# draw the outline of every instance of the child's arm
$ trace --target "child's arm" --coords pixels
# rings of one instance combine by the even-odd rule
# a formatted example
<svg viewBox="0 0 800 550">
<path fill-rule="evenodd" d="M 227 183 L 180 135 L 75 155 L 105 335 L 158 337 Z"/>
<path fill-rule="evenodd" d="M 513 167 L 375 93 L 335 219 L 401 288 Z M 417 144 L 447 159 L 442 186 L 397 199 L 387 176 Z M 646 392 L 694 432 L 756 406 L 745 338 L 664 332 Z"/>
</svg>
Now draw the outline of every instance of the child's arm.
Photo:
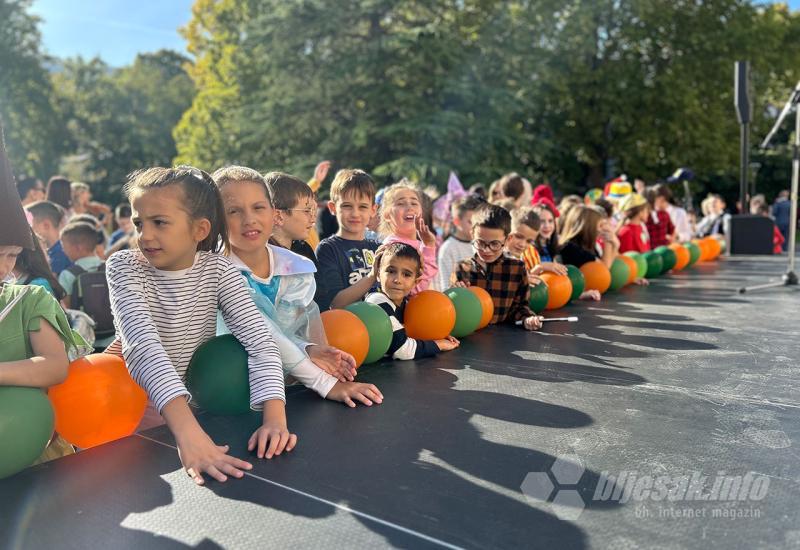
<svg viewBox="0 0 800 550">
<path fill-rule="evenodd" d="M 402 360 L 420 359 L 434 356 L 440 352 L 443 347 L 447 347 L 451 342 L 442 342 L 442 346 L 439 346 L 439 341 L 418 340 L 407 336 L 404 327 L 397 317 L 395 310 L 389 302 L 389 299 L 384 294 L 377 292 L 367 296 L 365 301 L 375 304 L 382 308 L 388 314 L 391 324 L 393 333 L 391 342 L 387 352 L 393 359 Z"/>
<path fill-rule="evenodd" d="M 331 302 L 331 309 L 343 308 L 362 299 L 367 292 L 372 288 L 376 280 L 374 274 L 368 274 L 354 284 L 339 291 L 335 296 Z"/>
<path fill-rule="evenodd" d="M 69 363 L 64 344 L 55 329 L 47 322 L 41 319 L 39 330 L 28 332 L 34 356 L 27 359 L 0 363 L 0 386 L 17 386 L 46 388 L 61 383 L 66 379 Z"/>
<path fill-rule="evenodd" d="M 417 293 L 429 288 L 431 282 L 438 272 L 438 268 L 436 258 L 436 236 L 419 216 L 416 220 L 417 231 L 423 244 L 421 256 L 423 261 L 423 274 L 413 289 L 413 293 Z"/>
</svg>

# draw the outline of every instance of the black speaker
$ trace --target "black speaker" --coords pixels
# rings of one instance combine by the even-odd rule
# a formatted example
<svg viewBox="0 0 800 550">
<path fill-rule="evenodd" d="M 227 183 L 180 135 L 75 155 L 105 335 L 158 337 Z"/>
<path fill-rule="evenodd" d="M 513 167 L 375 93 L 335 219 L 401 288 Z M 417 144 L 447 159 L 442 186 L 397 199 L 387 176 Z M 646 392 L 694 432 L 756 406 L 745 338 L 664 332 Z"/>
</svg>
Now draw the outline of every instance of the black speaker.
<svg viewBox="0 0 800 550">
<path fill-rule="evenodd" d="M 726 232 L 727 249 L 731 255 L 773 255 L 774 223 L 772 219 L 764 216 L 750 215 L 731 216 Z"/>
<path fill-rule="evenodd" d="M 749 85 L 749 63 L 746 61 L 737 61 L 735 64 L 735 83 L 734 90 L 735 94 L 734 101 L 736 107 L 737 115 L 740 124 L 746 124 L 750 122 L 752 108 L 750 100 Z"/>
</svg>

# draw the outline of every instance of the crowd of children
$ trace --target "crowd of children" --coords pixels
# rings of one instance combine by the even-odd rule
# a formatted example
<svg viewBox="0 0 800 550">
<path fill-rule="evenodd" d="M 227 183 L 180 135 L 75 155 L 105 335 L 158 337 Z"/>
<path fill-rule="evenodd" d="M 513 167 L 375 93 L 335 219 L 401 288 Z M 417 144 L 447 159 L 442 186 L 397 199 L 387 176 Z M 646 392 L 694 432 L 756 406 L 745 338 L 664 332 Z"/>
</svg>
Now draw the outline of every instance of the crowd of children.
<svg viewBox="0 0 800 550">
<path fill-rule="evenodd" d="M 213 336 L 231 332 L 247 350 L 251 407 L 262 412 L 262 422 L 247 445 L 261 459 L 293 450 L 298 437 L 289 431 L 284 405 L 286 381 L 298 381 L 323 397 L 354 406 L 381 403 L 384 397 L 375 385 L 357 383 L 354 357 L 328 344 L 319 312 L 363 301 L 378 305 L 390 318 L 393 334 L 386 356 L 400 360 L 425 358 L 460 346 L 453 336 L 429 342 L 408 337 L 402 324 L 408 299 L 427 289 L 474 286 L 487 290 L 495 308 L 490 322 L 538 330 L 543 320 L 529 308 L 530 287 L 541 284 L 543 272 L 566 274 L 567 266 L 599 261 L 610 267 L 617 256 L 723 230 L 722 214 L 703 221 L 692 231 L 685 211 L 674 204 L 668 185 L 660 184 L 636 193 L 624 180 L 582 196 L 565 196 L 558 206 L 550 186 L 536 186 L 516 173 L 507 174 L 491 185 L 487 202 L 480 186 L 467 193 L 452 175 L 448 195 L 438 198 L 439 215 L 434 218 L 432 198 L 406 179 L 379 191 L 370 175 L 359 169 L 341 169 L 333 177 L 317 237 L 318 191 L 331 163 L 321 163 L 310 183 L 284 172 L 261 173 L 243 166 L 226 166 L 211 175 L 193 167 L 147 168 L 132 174 L 124 189 L 127 201 L 113 210 L 91 200 L 90 187 L 54 176 L 45 187 L 38 179 L 22 179 L 14 190 L 4 151 L 0 150 L 4 194 L 0 251 L 0 311 L 4 337 L 13 332 L 13 351 L 4 344 L 0 359 L 0 385 L 47 387 L 65 379 L 68 359 L 80 353 L 86 342 L 74 329 L 79 311 L 90 315 L 97 336 L 109 335 L 109 343 L 95 347 L 123 357 L 133 379 L 142 387 L 174 435 L 185 470 L 199 484 L 205 474 L 223 482 L 228 476 L 241 477 L 252 465 L 229 454 L 203 431 L 190 409 L 185 374 L 195 349 Z M 589 290 L 580 298 L 599 301 L 598 291 Z M 104 284 L 82 285 L 88 275 Z M 105 302 L 90 289 L 100 286 L 105 295 Z"/>
</svg>

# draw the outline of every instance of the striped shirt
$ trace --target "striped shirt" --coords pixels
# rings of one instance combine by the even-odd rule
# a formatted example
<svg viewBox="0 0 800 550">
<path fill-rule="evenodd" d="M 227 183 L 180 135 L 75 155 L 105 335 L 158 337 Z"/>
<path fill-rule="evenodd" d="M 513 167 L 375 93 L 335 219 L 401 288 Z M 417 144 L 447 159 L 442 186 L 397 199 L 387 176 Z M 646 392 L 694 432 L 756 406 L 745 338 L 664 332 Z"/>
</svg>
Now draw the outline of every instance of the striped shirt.
<svg viewBox="0 0 800 550">
<path fill-rule="evenodd" d="M 402 360 L 417 359 L 435 356 L 440 351 L 435 341 L 419 340 L 407 336 L 403 323 L 404 310 L 408 300 L 407 297 L 398 308 L 386 295 L 381 292 L 367 294 L 365 301 L 380 306 L 387 314 L 391 322 L 393 334 L 391 342 L 386 354 L 394 359 Z"/>
<path fill-rule="evenodd" d="M 541 263 L 541 259 L 536 247 L 532 245 L 529 245 L 523 253 L 521 258 L 524 263 L 526 267 L 526 270 L 530 271 L 534 269 L 535 267 Z"/>
<path fill-rule="evenodd" d="M 136 250 L 124 250 L 113 254 L 107 261 L 107 273 L 116 337 L 107 352 L 123 356 L 133 379 L 144 388 L 159 411 L 170 401 L 179 396 L 191 397 L 183 382 L 191 357 L 198 346 L 216 335 L 217 309 L 221 312 L 226 325 L 248 352 L 250 404 L 253 409 L 261 408 L 264 401 L 278 399 L 285 401 L 284 383 L 280 353 L 267 325 L 252 299 L 239 272 L 227 258 L 210 252 L 198 252 L 193 266 L 185 270 L 169 272 L 156 269 Z"/>
</svg>

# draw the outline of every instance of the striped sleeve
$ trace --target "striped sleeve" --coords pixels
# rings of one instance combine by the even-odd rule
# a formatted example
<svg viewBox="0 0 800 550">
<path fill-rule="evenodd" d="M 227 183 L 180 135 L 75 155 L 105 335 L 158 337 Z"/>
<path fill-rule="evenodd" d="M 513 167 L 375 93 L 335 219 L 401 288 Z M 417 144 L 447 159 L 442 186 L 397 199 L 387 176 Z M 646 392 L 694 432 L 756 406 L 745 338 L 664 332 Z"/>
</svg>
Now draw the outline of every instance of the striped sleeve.
<svg viewBox="0 0 800 550">
<path fill-rule="evenodd" d="M 144 289 L 143 276 L 131 254 L 117 253 L 109 258 L 106 265 L 106 272 L 109 289 L 111 306 L 117 331 L 122 343 L 122 353 L 131 376 L 147 393 L 159 412 L 170 401 L 180 396 L 191 397 L 171 361 L 163 346 L 155 324 L 150 314 Z"/>
<path fill-rule="evenodd" d="M 261 410 L 265 401 L 279 399 L 285 402 L 285 391 L 280 351 L 263 317 L 253 301 L 242 277 L 236 267 L 223 257 L 219 257 L 219 285 L 217 291 L 218 306 L 226 325 L 247 351 L 250 389 L 250 406 L 255 410 Z"/>
</svg>

